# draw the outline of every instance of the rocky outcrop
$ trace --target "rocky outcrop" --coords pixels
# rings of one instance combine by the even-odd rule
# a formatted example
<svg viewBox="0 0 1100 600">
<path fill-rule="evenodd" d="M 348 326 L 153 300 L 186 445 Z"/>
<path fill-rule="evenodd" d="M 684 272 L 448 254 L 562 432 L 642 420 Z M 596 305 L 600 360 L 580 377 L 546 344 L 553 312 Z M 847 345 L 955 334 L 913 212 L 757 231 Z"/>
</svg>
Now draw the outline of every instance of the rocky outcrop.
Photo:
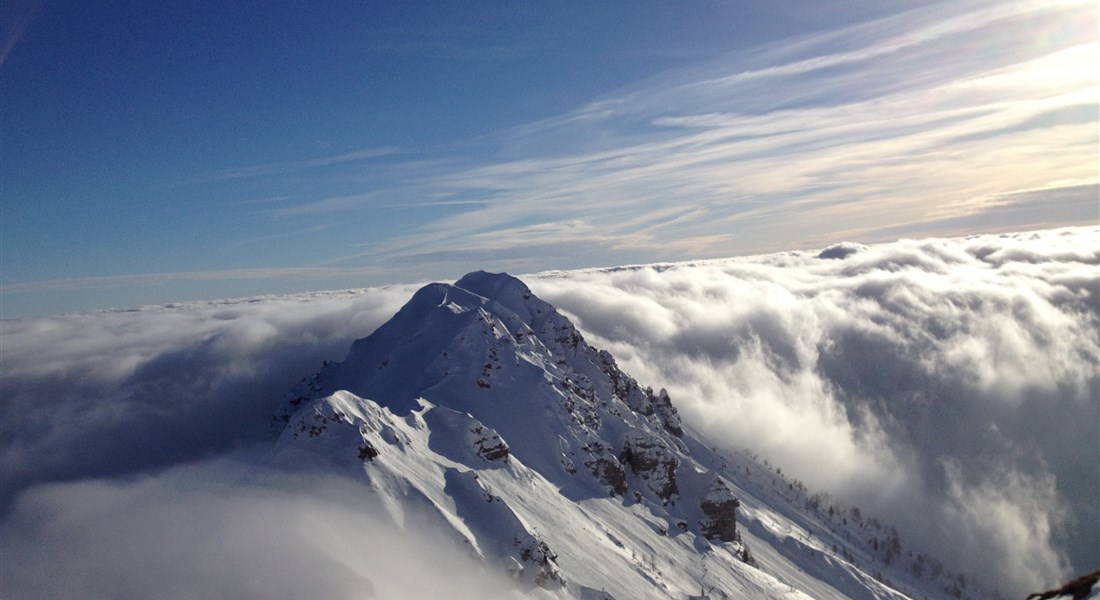
<svg viewBox="0 0 1100 600">
<path fill-rule="evenodd" d="M 667 393 L 663 388 L 656 396 L 651 388 L 641 388 L 637 381 L 619 369 L 614 358 L 609 352 L 602 350 L 597 353 L 596 364 L 610 380 L 613 395 L 626 404 L 634 412 L 647 417 L 654 417 L 666 431 L 678 437 L 683 435 L 681 420 Z"/>
<path fill-rule="evenodd" d="M 628 466 L 637 477 L 646 482 L 648 488 L 665 503 L 671 502 L 679 492 L 676 477 L 676 471 L 679 461 L 671 449 L 658 437 L 642 432 L 631 432 L 626 435 L 619 458 L 620 463 Z"/>
<path fill-rule="evenodd" d="M 493 430 L 479 423 L 470 428 L 470 433 L 474 436 L 473 445 L 477 454 L 488 461 L 502 460 L 506 461 L 510 453 L 509 445 Z"/>
<path fill-rule="evenodd" d="M 369 441 L 365 441 L 358 447 L 357 454 L 358 458 L 363 461 L 372 461 L 379 454 L 376 448 Z"/>
<path fill-rule="evenodd" d="M 700 509 L 703 515 L 699 524 L 700 530 L 708 539 L 726 542 L 733 542 L 736 538 L 736 509 L 741 505 L 724 481 L 717 477 L 713 484 L 700 500 Z"/>
<path fill-rule="evenodd" d="M 1082 600 L 1091 597 L 1100 582 L 1100 568 L 1090 573 L 1073 580 L 1061 587 L 1056 589 L 1044 592 L 1030 594 L 1027 599 L 1049 600 L 1057 598 L 1071 598 L 1074 600 Z"/>
<path fill-rule="evenodd" d="M 682 423 L 677 410 L 672 404 L 671 400 L 666 390 L 663 387 L 656 396 L 653 396 L 651 388 L 647 388 L 646 392 L 652 399 L 651 401 L 657 415 L 665 429 L 677 437 L 683 437 Z"/>
<path fill-rule="evenodd" d="M 593 442 L 582 448 L 591 458 L 583 463 L 592 473 L 595 477 L 607 485 L 612 495 L 621 496 L 627 492 L 626 474 L 623 465 L 603 442 Z"/>
<path fill-rule="evenodd" d="M 523 577 L 524 572 L 529 571 L 533 572 L 532 581 L 536 586 L 546 589 L 558 589 L 565 585 L 565 581 L 556 563 L 557 556 L 541 538 L 531 535 L 514 538 L 514 545 L 518 552 L 521 568 L 513 573 L 513 577 L 518 579 Z"/>
<path fill-rule="evenodd" d="M 431 431 L 430 446 L 434 451 L 455 461 L 473 468 L 480 468 L 487 463 L 493 463 L 493 468 L 498 468 L 508 463 L 511 452 L 510 446 L 499 434 L 496 430 L 486 425 L 468 413 L 457 411 L 441 406 L 434 406 L 423 412 L 423 418 Z"/>
</svg>

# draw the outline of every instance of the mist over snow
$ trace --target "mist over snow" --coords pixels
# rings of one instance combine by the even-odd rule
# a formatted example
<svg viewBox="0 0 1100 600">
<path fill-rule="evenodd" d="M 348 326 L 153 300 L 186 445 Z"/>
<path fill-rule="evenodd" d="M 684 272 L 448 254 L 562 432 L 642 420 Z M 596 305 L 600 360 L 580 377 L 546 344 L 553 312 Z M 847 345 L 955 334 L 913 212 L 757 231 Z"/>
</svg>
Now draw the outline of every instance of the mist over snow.
<svg viewBox="0 0 1100 600">
<path fill-rule="evenodd" d="M 1071 229 L 1012 235 L 906 241 L 868 247 L 844 243 L 815 252 L 793 252 L 746 259 L 553 274 L 527 279 L 535 292 L 571 315 L 594 344 L 612 351 L 626 371 L 667 388 L 686 421 L 725 449 L 752 448 L 790 474 L 889 520 L 908 538 L 1007 590 L 1020 590 L 1100 565 L 1100 474 L 1095 463 L 1100 446 L 1100 229 Z"/>
<path fill-rule="evenodd" d="M 255 465 L 222 459 L 168 470 L 156 476 L 115 481 L 100 480 L 39 486 L 21 498 L 0 532 L 0 574 L 5 598 L 239 598 L 243 599 L 314 598 L 523 598 L 503 575 L 478 565 L 456 541 L 442 537 L 428 516 L 408 513 L 400 527 L 379 507 L 369 503 L 371 489 L 347 479 L 308 473 L 282 473 L 257 469 Z"/>
<path fill-rule="evenodd" d="M 898 526 L 904 538 L 1007 591 L 1038 589 L 1100 564 L 1100 292 L 1100 228 L 1080 228 L 961 239 L 914 240 L 871 246 L 839 244 L 819 250 L 736 259 L 541 274 L 522 277 L 535 293 L 570 315 L 592 345 L 609 350 L 641 384 L 667 388 L 686 423 L 720 448 L 753 450 L 790 475 Z M 239 597 L 281 597 L 305 590 L 337 598 L 368 579 L 379 597 L 411 596 L 430 588 L 386 587 L 428 571 L 484 591 L 451 564 L 463 564 L 414 519 L 403 531 L 370 512 L 363 488 L 333 479 L 242 470 L 238 459 L 272 439 L 271 416 L 292 385 L 328 360 L 342 360 L 350 345 L 388 319 L 420 286 L 406 286 L 193 304 L 0 322 L 0 571 L 8 595 L 65 595 L 82 581 L 91 596 L 148 595 L 154 581 L 165 586 L 161 597 L 182 596 L 188 582 Z M 347 533 L 361 526 L 378 533 L 367 539 Z"/>
</svg>

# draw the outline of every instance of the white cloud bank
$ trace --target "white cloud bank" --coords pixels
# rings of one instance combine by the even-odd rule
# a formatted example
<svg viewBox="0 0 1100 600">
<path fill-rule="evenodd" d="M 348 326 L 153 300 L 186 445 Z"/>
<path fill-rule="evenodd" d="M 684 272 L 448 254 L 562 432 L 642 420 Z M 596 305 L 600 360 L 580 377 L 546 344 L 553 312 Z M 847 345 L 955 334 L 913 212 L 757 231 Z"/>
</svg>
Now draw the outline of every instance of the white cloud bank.
<svg viewBox="0 0 1100 600">
<path fill-rule="evenodd" d="M 750 447 L 813 487 L 830 491 L 897 525 L 905 537 L 1006 590 L 1036 589 L 1100 562 L 1100 477 L 1095 462 L 1100 436 L 1100 228 L 944 240 L 919 240 L 872 246 L 842 244 L 817 252 L 793 252 L 752 258 L 537 275 L 526 278 L 535 292 L 572 315 L 592 343 L 614 353 L 622 366 L 644 384 L 668 388 L 687 423 L 727 448 Z M 350 511 L 355 502 L 331 485 L 301 486 L 240 478 L 219 458 L 268 440 L 271 410 L 293 383 L 328 359 L 341 359 L 353 339 L 367 335 L 409 298 L 415 285 L 348 292 L 278 297 L 0 322 L 0 491 L 3 580 L 31 587 L 44 568 L 59 569 L 58 587 L 100 570 L 141 591 L 143 570 L 122 563 L 149 555 L 149 571 L 171 581 L 171 559 L 197 555 L 180 573 L 209 580 L 208 562 L 253 543 L 271 553 L 245 554 L 228 578 L 209 582 L 248 598 L 247 579 L 316 542 L 292 525 L 309 519 L 313 498 Z M 364 575 L 382 590 L 373 572 L 326 553 L 302 571 L 302 577 L 329 578 L 334 598 Z M 327 546 L 369 543 L 336 536 L 322 539 Z M 158 549 L 153 541 L 177 538 L 176 545 Z M 295 515 L 270 531 L 259 525 Z M 214 522 L 228 525 L 226 540 Z"/>
<path fill-rule="evenodd" d="M 529 279 L 534 291 L 571 314 L 596 345 L 608 348 L 638 380 L 667 387 L 686 420 L 719 446 L 751 448 L 815 487 L 830 490 L 896 523 L 905 536 L 1008 590 L 1028 589 L 1100 563 L 1100 476 L 1095 461 L 1100 442 L 1100 230 L 1072 229 L 1029 234 L 907 241 L 876 246 L 835 245 L 820 253 L 796 252 L 746 259 L 582 272 Z"/>
<path fill-rule="evenodd" d="M 64 480 L 120 474 L 205 458 L 266 437 L 275 406 L 300 378 L 316 370 L 323 360 L 341 360 L 354 339 L 366 335 L 391 316 L 418 286 L 396 286 L 362 291 L 340 292 L 150 307 L 128 312 L 104 312 L 0 323 L 0 510 L 10 503 L 12 494 L 37 481 Z"/>
</svg>

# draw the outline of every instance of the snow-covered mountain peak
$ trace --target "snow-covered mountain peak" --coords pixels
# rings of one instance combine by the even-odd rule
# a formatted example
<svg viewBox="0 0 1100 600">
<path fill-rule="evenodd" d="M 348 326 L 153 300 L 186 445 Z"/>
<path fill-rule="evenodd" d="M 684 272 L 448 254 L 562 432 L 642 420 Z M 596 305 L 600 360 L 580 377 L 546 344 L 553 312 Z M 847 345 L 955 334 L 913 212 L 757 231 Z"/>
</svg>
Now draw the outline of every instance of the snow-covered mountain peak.
<svg viewBox="0 0 1100 600">
<path fill-rule="evenodd" d="M 576 447 L 609 445 L 621 449 L 627 430 L 637 429 L 633 436 L 676 437 L 682 432 L 679 417 L 664 390 L 655 394 L 618 369 L 612 357 L 589 346 L 572 323 L 549 304 L 535 297 L 523 282 L 506 274 L 478 272 L 463 277 L 455 285 L 431 284 L 422 288 L 386 323 L 369 336 L 355 342 L 344 362 L 327 364 L 318 374 L 303 381 L 280 415 L 284 421 L 303 403 L 341 390 L 375 400 L 398 415 L 416 409 L 420 398 L 463 412 L 474 414 L 504 433 L 525 439 L 531 455 L 559 454 L 564 443 L 571 459 Z M 665 438 L 655 445 L 683 448 L 677 440 Z M 590 459 L 602 459 L 602 453 L 589 449 Z M 546 428 L 548 420 L 557 424 Z"/>
<path fill-rule="evenodd" d="M 329 363 L 299 384 L 276 418 L 282 429 L 275 460 L 296 465 L 327 465 L 368 479 L 380 503 L 401 523 L 409 510 L 428 511 L 481 562 L 510 573 L 523 590 L 569 598 L 798 597 L 800 589 L 820 598 L 893 598 L 902 596 L 838 555 L 838 543 L 851 558 L 846 539 L 789 506 L 777 513 L 759 499 L 775 492 L 738 486 L 738 474 L 757 473 L 757 465 L 722 456 L 685 430 L 667 392 L 644 387 L 618 367 L 610 353 L 592 348 L 568 319 L 510 275 L 475 272 L 450 285 L 437 283 L 423 287 L 387 322 L 354 344 L 343 362 Z M 811 531 L 831 536 L 832 555 L 825 541 L 812 539 Z M 741 532 L 755 544 L 751 554 Z M 739 527 L 742 510 L 751 519 Z"/>
<path fill-rule="evenodd" d="M 485 298 L 494 300 L 516 312 L 521 312 L 523 307 L 533 304 L 547 309 L 550 305 L 534 297 L 530 289 L 519 279 L 505 273 L 491 273 L 484 271 L 477 271 L 466 274 L 453 285 L 458 288 L 467 290 Z"/>
</svg>

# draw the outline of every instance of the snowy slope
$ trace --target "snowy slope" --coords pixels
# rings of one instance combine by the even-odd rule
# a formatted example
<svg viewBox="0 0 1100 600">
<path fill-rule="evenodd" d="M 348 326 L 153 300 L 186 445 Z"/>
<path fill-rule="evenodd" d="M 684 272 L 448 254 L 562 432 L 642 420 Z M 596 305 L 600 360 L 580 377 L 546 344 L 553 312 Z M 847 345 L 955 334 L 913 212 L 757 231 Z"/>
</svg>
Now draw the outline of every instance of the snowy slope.
<svg viewBox="0 0 1100 600">
<path fill-rule="evenodd" d="M 521 588 L 537 596 L 569 598 L 805 597 L 822 598 L 941 597 L 974 593 L 931 559 L 903 556 L 895 532 L 826 502 L 746 455 L 722 456 L 685 429 L 667 393 L 643 387 L 617 367 L 613 356 L 590 347 L 570 321 L 512 276 L 476 272 L 451 285 L 432 284 L 423 288 L 389 321 L 355 344 L 343 362 L 329 364 L 300 384 L 275 419 L 281 431 L 275 460 L 281 464 L 337 470 L 366 479 L 376 494 L 368 501 L 383 505 L 399 525 L 412 510 L 429 512 L 475 559 L 510 573 Z"/>
</svg>

